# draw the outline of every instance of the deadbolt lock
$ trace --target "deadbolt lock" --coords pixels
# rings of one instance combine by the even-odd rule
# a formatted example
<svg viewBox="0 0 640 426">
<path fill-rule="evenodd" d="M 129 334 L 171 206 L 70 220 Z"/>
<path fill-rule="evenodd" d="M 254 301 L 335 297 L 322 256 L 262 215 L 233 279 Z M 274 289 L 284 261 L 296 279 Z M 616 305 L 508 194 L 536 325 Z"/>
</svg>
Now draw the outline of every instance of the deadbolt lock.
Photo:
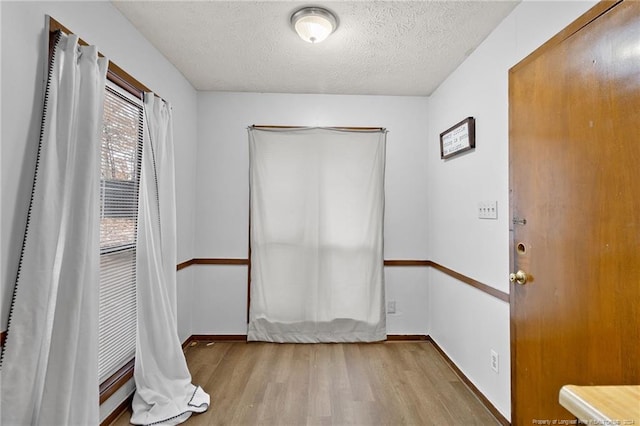
<svg viewBox="0 0 640 426">
<path fill-rule="evenodd" d="M 512 273 L 510 274 L 509 278 L 510 282 L 520 284 L 518 285 L 523 285 L 527 283 L 528 276 L 527 275 L 524 271 L 520 270 L 516 271 L 518 272 Z"/>
</svg>

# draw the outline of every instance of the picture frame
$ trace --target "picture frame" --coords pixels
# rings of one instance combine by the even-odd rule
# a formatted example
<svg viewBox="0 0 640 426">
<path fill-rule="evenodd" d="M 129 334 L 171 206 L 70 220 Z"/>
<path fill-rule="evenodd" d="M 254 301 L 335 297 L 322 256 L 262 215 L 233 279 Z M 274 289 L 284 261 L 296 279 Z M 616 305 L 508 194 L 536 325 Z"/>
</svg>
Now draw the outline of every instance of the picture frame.
<svg viewBox="0 0 640 426">
<path fill-rule="evenodd" d="M 475 138 L 475 117 L 468 117 L 446 130 L 440 134 L 440 145 L 441 159 L 445 160 L 461 153 L 474 149 L 476 145 Z"/>
</svg>

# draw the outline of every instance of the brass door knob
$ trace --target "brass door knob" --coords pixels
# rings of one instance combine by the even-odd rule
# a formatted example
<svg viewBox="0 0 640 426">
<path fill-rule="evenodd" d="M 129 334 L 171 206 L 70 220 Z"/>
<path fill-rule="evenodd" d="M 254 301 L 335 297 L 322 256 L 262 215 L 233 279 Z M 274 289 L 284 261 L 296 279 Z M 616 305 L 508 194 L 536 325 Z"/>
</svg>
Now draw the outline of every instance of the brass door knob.
<svg viewBox="0 0 640 426">
<path fill-rule="evenodd" d="M 522 285 L 526 284 L 528 278 L 527 274 L 523 271 L 521 270 L 516 271 L 518 272 L 512 273 L 510 274 L 509 278 L 510 282 L 515 283 Z"/>
</svg>

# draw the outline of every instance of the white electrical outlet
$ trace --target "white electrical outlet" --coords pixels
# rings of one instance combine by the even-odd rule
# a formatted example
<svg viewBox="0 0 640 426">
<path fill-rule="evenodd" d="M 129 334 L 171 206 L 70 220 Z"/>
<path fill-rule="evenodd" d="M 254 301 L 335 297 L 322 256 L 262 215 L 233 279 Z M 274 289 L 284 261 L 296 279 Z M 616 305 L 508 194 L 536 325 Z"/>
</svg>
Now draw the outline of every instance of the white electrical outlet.
<svg viewBox="0 0 640 426">
<path fill-rule="evenodd" d="M 491 354 L 490 363 L 491 369 L 496 373 L 500 372 L 499 371 L 499 357 L 496 351 L 492 350 L 491 349 Z"/>
<path fill-rule="evenodd" d="M 394 300 L 392 300 L 387 302 L 387 313 L 390 314 L 395 314 L 396 312 L 396 301 Z"/>
<path fill-rule="evenodd" d="M 481 219 L 497 219 L 497 201 L 482 201 L 478 203 L 478 217 Z"/>
</svg>

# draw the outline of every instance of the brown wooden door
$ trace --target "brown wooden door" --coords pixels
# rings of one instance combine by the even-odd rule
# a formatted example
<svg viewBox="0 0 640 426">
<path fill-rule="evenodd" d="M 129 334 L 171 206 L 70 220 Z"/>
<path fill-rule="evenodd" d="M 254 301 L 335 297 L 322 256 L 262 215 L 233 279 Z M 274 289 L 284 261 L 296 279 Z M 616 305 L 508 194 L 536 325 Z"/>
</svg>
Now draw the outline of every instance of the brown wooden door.
<svg viewBox="0 0 640 426">
<path fill-rule="evenodd" d="M 640 384 L 640 1 L 624 1 L 617 5 L 601 3 L 510 71 L 510 178 L 512 225 L 512 266 L 529 274 L 526 285 L 511 284 L 512 379 L 513 425 L 531 425 L 536 420 L 576 419 L 558 404 L 558 394 L 562 385 Z"/>
</svg>

